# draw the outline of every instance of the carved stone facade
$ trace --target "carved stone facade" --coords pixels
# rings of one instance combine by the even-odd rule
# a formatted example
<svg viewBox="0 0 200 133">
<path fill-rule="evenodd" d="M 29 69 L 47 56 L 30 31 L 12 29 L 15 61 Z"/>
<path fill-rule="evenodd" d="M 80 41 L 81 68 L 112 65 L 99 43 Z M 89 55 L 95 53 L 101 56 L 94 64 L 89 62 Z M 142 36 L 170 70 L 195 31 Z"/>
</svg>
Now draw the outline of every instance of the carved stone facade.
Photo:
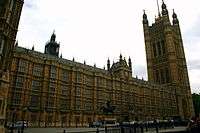
<svg viewBox="0 0 200 133">
<path fill-rule="evenodd" d="M 29 125 L 35 127 L 56 126 L 66 126 L 70 127 L 81 126 L 85 126 L 90 122 L 97 120 L 101 120 L 105 118 L 115 118 L 120 121 L 123 121 L 127 117 L 131 120 L 139 119 L 140 120 L 149 120 L 156 119 L 171 118 L 178 115 L 177 113 L 175 91 L 173 88 L 162 86 L 132 77 L 132 70 L 130 66 L 130 58 L 128 63 L 120 56 L 119 61 L 113 64 L 109 70 L 101 69 L 76 62 L 41 53 L 20 47 L 15 47 L 14 56 L 11 73 L 11 86 L 9 94 L 9 101 L 8 120 L 11 119 L 12 110 L 16 110 L 16 120 L 24 119 L 24 120 L 29 121 Z M 115 107 L 113 114 L 104 115 L 102 108 L 109 100 L 112 107 Z M 28 109 L 24 112 L 23 108 Z"/>
<path fill-rule="evenodd" d="M 184 118 L 188 118 L 194 113 L 192 101 L 191 92 L 188 74 L 186 61 L 185 56 L 183 44 L 178 18 L 175 12 L 173 10 L 172 20 L 172 24 L 171 24 L 166 4 L 163 1 L 162 6 L 162 10 L 161 15 L 159 12 L 158 18 L 156 18 L 154 23 L 150 26 L 149 25 L 146 13 L 144 11 L 143 18 L 143 22 L 144 34 L 146 50 L 147 62 L 148 76 L 148 80 L 151 82 L 170 87 L 174 88 L 176 98 L 178 115 Z"/>
<path fill-rule="evenodd" d="M 4 131 L 4 127 L 6 116 L 7 101 L 9 85 L 9 74 L 10 66 L 12 58 L 12 51 L 14 46 L 20 17 L 23 3 L 23 0 L 1 0 L 0 3 L 0 132 L 3 133 Z"/>
<path fill-rule="evenodd" d="M 119 59 L 116 63 L 110 64 L 109 58 L 107 61 L 107 69 L 100 69 L 95 66 L 90 66 L 85 63 L 82 64 L 77 62 L 73 59 L 72 61 L 58 57 L 60 45 L 56 41 L 56 34 L 52 35 L 50 40 L 45 47 L 45 53 L 41 53 L 36 51 L 23 48 L 16 45 L 14 48 L 11 67 L 10 76 L 7 77 L 9 85 L 9 90 L 3 98 L 7 97 L 7 122 L 23 120 L 28 121 L 30 127 L 70 127 L 87 126 L 89 122 L 100 120 L 107 118 L 116 118 L 119 122 L 126 119 L 135 120 L 170 119 L 179 116 L 183 118 L 190 118 L 193 114 L 193 109 L 191 101 L 191 95 L 184 52 L 183 49 L 182 39 L 178 22 L 177 16 L 173 14 L 173 26 L 170 23 L 166 6 L 163 2 L 162 9 L 162 13 L 153 25 L 149 26 L 146 13 L 144 13 L 143 18 L 145 41 L 146 51 L 147 55 L 148 81 L 146 81 L 132 77 L 133 73 L 131 59 L 126 60 L 120 55 Z M 113 113 L 105 113 L 102 108 L 108 103 L 114 108 Z M 15 0 L 19 3 L 16 9 L 21 9 L 22 5 L 21 0 Z M 12 51 L 13 44 L 8 52 Z M 181 74 L 183 76 L 177 76 Z"/>
</svg>

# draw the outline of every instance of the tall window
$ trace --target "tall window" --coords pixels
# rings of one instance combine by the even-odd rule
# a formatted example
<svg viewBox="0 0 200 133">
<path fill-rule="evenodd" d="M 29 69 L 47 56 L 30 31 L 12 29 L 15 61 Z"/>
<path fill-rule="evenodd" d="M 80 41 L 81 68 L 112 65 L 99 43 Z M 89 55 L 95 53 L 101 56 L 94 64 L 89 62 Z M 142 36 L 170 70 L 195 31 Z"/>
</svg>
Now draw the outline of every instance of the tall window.
<svg viewBox="0 0 200 133">
<path fill-rule="evenodd" d="M 49 96 L 47 102 L 47 107 L 50 108 L 54 108 L 55 106 L 54 107 L 55 98 L 51 96 Z"/>
<path fill-rule="evenodd" d="M 67 82 L 68 80 L 68 75 L 67 70 L 64 70 L 63 68 L 61 76 L 61 80 Z"/>
<path fill-rule="evenodd" d="M 53 93 L 54 94 L 55 93 L 56 85 L 54 82 L 50 82 L 49 85 L 49 93 Z"/>
<path fill-rule="evenodd" d="M 93 85 L 93 77 L 88 75 L 88 76 L 85 77 L 85 83 L 88 85 Z"/>
<path fill-rule="evenodd" d="M 25 72 L 23 73 L 27 72 L 28 68 L 28 61 L 22 60 L 22 58 L 19 62 L 19 64 L 18 71 L 21 72 Z"/>
<path fill-rule="evenodd" d="M 40 103 L 39 96 L 35 95 L 32 95 L 31 97 L 30 106 L 33 107 L 38 107 L 39 103 Z"/>
<path fill-rule="evenodd" d="M 92 101 L 85 101 L 85 106 L 84 104 L 85 108 L 84 106 L 85 110 L 92 110 Z"/>
<path fill-rule="evenodd" d="M 104 86 L 106 85 L 106 80 L 104 78 L 100 77 L 98 78 L 97 79 L 97 86 L 105 87 Z"/>
<path fill-rule="evenodd" d="M 85 96 L 83 97 L 90 98 L 92 97 L 92 89 L 88 88 L 87 87 L 84 91 L 83 95 Z"/>
<path fill-rule="evenodd" d="M 160 42 L 157 42 L 158 54 L 158 56 L 161 56 L 162 55 L 162 51 Z"/>
<path fill-rule="evenodd" d="M 63 85 L 62 84 L 60 88 L 61 90 L 61 94 L 67 96 L 69 95 L 69 90 L 67 89 L 68 87 Z"/>
<path fill-rule="evenodd" d="M 36 76 L 42 76 L 43 72 L 43 66 L 39 64 L 34 64 L 33 71 L 33 75 Z"/>
<path fill-rule="evenodd" d="M 157 57 L 157 47 L 155 43 L 153 45 L 153 49 L 154 57 Z"/>
<path fill-rule="evenodd" d="M 21 93 L 19 92 L 14 92 L 13 98 L 13 102 L 11 102 L 15 105 L 19 105 L 21 102 Z"/>
<path fill-rule="evenodd" d="M 81 99 L 80 98 L 76 98 L 75 107 L 76 110 L 80 110 L 81 108 Z"/>
<path fill-rule="evenodd" d="M 36 80 L 33 80 L 32 83 L 32 91 L 39 91 L 41 87 L 41 82 Z"/>
<path fill-rule="evenodd" d="M 165 71 L 166 78 L 166 82 L 169 83 L 170 81 L 170 76 L 168 68 L 166 68 L 166 73 Z"/>
<path fill-rule="evenodd" d="M 50 74 L 50 78 L 51 78 L 55 79 L 56 77 L 56 67 L 55 66 L 51 66 Z"/>
<path fill-rule="evenodd" d="M 81 88 L 80 87 L 76 87 L 76 96 L 81 96 Z"/>
<path fill-rule="evenodd" d="M 24 78 L 22 77 L 18 77 L 17 76 L 16 81 L 15 87 L 17 87 L 14 89 L 19 90 L 21 91 L 23 87 L 24 82 Z"/>
<path fill-rule="evenodd" d="M 66 110 L 69 109 L 69 101 L 68 100 L 64 98 L 60 98 L 60 109 Z"/>
<path fill-rule="evenodd" d="M 159 83 L 160 81 L 159 74 L 159 70 L 156 70 L 155 73 L 156 82 Z"/>
<path fill-rule="evenodd" d="M 81 73 L 77 72 L 77 82 L 80 83 L 82 82 L 82 79 L 83 75 Z"/>
<path fill-rule="evenodd" d="M 3 49 L 5 41 L 3 38 L 0 42 L 0 55 L 2 55 L 3 51 Z M 1 39 L 1 38 L 0 37 L 0 39 Z"/>
<path fill-rule="evenodd" d="M 164 56 L 166 52 L 164 40 L 162 40 L 161 42 L 162 48 L 162 52 Z"/>
<path fill-rule="evenodd" d="M 163 69 L 160 70 L 161 76 L 161 83 L 166 83 L 165 77 L 165 73 Z"/>
</svg>

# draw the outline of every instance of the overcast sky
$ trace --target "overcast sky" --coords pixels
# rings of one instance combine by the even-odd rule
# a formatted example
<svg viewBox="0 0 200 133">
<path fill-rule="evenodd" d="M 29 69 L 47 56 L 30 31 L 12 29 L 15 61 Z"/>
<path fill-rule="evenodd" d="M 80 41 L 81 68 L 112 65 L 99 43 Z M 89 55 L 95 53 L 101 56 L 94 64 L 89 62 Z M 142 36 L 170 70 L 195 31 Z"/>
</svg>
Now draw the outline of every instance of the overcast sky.
<svg viewBox="0 0 200 133">
<path fill-rule="evenodd" d="M 134 78 L 136 75 L 140 78 L 147 78 L 145 50 L 142 21 L 143 9 L 145 9 L 150 23 L 154 22 L 155 16 L 158 14 L 156 0 L 76 0 L 25 0 L 24 6 L 22 12 L 17 38 L 19 45 L 30 49 L 33 45 L 36 51 L 44 52 L 44 47 L 54 30 L 57 36 L 56 40 L 60 43 L 60 53 L 62 53 L 62 57 L 70 60 L 74 57 L 75 61 L 83 63 L 85 59 L 87 65 L 94 65 L 94 63 L 100 68 L 106 67 L 106 62 L 109 56 L 111 62 L 118 60 L 120 53 L 128 60 L 129 55 L 132 59 L 133 64 Z M 188 66 L 191 87 L 193 92 L 200 93 L 200 84 L 199 80 L 200 74 L 200 31 L 199 27 L 200 21 L 200 15 L 199 0 L 165 0 L 171 19 L 172 9 L 174 9 L 178 16 L 180 23 Z M 162 2 L 159 0 L 160 7 Z"/>
</svg>

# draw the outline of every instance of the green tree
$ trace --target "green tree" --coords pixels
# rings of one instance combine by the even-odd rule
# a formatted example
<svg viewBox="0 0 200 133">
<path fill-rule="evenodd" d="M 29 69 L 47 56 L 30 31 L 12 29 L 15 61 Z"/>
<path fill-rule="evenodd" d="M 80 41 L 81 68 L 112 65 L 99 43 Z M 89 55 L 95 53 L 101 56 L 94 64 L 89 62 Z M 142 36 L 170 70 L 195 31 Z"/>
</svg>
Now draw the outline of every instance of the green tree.
<svg viewBox="0 0 200 133">
<path fill-rule="evenodd" d="M 193 103 L 195 112 L 195 115 L 199 115 L 200 113 L 200 94 L 194 94 L 196 93 L 192 94 Z"/>
</svg>

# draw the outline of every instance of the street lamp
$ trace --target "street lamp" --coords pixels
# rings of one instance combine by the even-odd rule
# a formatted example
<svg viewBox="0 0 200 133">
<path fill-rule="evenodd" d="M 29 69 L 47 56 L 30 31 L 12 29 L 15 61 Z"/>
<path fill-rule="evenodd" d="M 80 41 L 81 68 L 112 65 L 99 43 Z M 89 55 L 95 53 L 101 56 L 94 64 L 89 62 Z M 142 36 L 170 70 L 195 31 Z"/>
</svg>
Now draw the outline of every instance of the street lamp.
<svg viewBox="0 0 200 133">
<path fill-rule="evenodd" d="M 22 109 L 23 115 L 21 116 L 23 116 L 22 120 L 22 124 L 21 133 L 25 132 L 24 131 L 24 124 L 25 114 L 28 109 L 29 108 L 25 107 Z"/>
<path fill-rule="evenodd" d="M 11 125 L 12 123 L 11 128 L 11 133 L 13 133 L 14 125 L 16 113 L 16 111 L 15 109 L 12 113 L 12 121 Z"/>
</svg>

